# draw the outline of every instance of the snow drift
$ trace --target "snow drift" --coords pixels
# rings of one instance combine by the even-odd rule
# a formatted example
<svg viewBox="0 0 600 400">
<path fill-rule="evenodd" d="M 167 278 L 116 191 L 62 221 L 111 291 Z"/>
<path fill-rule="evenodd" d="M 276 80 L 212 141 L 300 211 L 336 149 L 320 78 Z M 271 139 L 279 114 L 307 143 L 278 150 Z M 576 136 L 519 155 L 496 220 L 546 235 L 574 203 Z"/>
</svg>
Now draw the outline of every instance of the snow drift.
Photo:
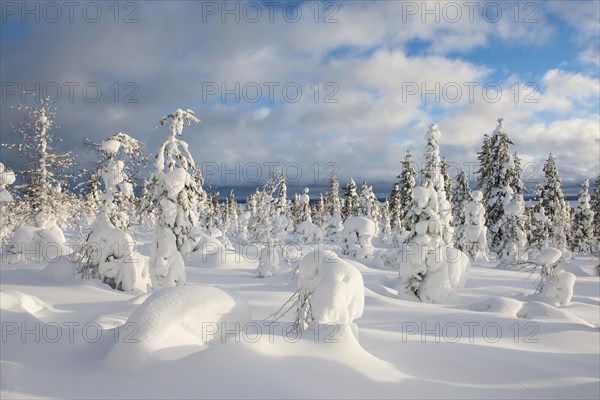
<svg viewBox="0 0 600 400">
<path fill-rule="evenodd" d="M 154 293 L 132 313 L 126 323 L 128 326 L 132 325 L 137 329 L 137 333 L 131 343 L 120 341 L 113 347 L 108 355 L 104 360 L 105 365 L 117 369 L 137 369 L 143 367 L 150 354 L 159 348 L 165 346 L 165 342 L 174 331 L 181 329 L 199 338 L 205 344 L 208 340 L 204 331 L 208 324 L 224 324 L 229 327 L 233 327 L 237 323 L 244 324 L 251 320 L 250 308 L 246 300 L 236 293 L 215 287 L 203 286 L 183 286 L 163 289 Z"/>
</svg>

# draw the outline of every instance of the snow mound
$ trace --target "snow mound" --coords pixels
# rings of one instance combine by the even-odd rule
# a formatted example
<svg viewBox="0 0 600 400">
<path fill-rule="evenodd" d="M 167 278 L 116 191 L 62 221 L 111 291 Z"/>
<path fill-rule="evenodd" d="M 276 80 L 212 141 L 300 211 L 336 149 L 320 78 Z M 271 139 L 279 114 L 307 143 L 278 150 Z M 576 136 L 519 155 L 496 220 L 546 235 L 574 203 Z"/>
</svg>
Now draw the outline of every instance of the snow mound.
<svg viewBox="0 0 600 400">
<path fill-rule="evenodd" d="M 362 316 L 364 308 L 364 285 L 362 275 L 355 267 L 340 258 L 332 251 L 319 247 L 302 258 L 299 265 L 298 285 L 301 292 L 305 291 L 311 294 L 311 311 L 314 322 L 326 324 L 349 324 Z"/>
<path fill-rule="evenodd" d="M 66 240 L 62 231 L 54 225 L 47 228 L 42 228 L 27 225 L 18 227 L 15 231 L 7 247 L 7 260 L 9 264 L 31 261 L 39 263 L 52 261 L 65 254 L 69 251 L 65 244 Z"/>
<path fill-rule="evenodd" d="M 583 320 L 571 314 L 546 303 L 537 301 L 524 303 L 522 309 L 518 312 L 516 316 L 523 319 L 542 319 L 565 320 L 584 324 L 590 326 L 589 322 Z"/>
<path fill-rule="evenodd" d="M 196 243 L 193 249 L 192 258 L 194 261 L 198 261 L 199 258 L 201 262 L 196 262 L 193 264 L 205 267 L 220 267 L 224 262 L 225 256 L 224 258 L 225 249 L 222 242 L 216 238 L 201 232 L 196 232 Z"/>
<path fill-rule="evenodd" d="M 58 260 L 48 263 L 48 265 L 39 272 L 43 280 L 49 282 L 58 283 L 62 283 L 71 281 L 75 280 L 76 275 L 77 265 L 71 262 L 68 256 L 61 256 Z"/>
<path fill-rule="evenodd" d="M 296 233 L 298 234 L 299 238 L 302 243 L 307 243 L 319 241 L 323 235 L 322 230 L 315 224 L 308 220 L 299 222 L 296 226 Z"/>
<path fill-rule="evenodd" d="M 21 312 L 25 312 L 31 314 L 35 314 L 46 309 L 50 309 L 51 307 L 36 296 L 17 291 L 0 291 L 0 309 L 8 311 Z"/>
<path fill-rule="evenodd" d="M 483 300 L 484 301 L 467 306 L 467 308 L 473 311 L 482 312 L 487 312 L 494 313 L 506 316 L 516 316 L 523 306 L 523 302 L 515 299 L 503 297 L 494 297 Z"/>
<path fill-rule="evenodd" d="M 237 293 L 210 286 L 182 286 L 163 289 L 154 293 L 131 314 L 127 321 L 126 326 L 134 326 L 137 332 L 134 339 L 129 343 L 118 341 L 104 360 L 105 365 L 115 369 L 138 369 L 144 366 L 145 362 L 152 353 L 162 347 L 169 347 L 169 343 L 165 343 L 171 334 L 176 331 L 183 330 L 199 338 L 199 342 L 204 343 L 208 342 L 205 330 L 208 324 L 225 324 L 223 328 L 233 329 L 234 323 L 244 324 L 251 320 L 250 308 L 246 300 Z"/>
</svg>

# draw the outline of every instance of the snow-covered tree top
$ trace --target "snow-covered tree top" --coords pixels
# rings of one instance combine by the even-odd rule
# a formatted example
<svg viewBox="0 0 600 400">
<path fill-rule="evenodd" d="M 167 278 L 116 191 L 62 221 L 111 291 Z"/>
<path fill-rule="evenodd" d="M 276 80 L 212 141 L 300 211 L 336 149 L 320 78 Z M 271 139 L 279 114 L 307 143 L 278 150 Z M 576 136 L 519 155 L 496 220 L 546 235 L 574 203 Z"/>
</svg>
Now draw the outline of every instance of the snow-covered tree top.
<svg viewBox="0 0 600 400">
<path fill-rule="evenodd" d="M 155 127 L 156 128 L 163 125 L 170 119 L 171 119 L 170 131 L 172 136 L 180 135 L 181 137 L 182 134 L 184 122 L 191 126 L 191 122 L 201 123 L 201 120 L 195 116 L 195 112 L 190 109 L 186 110 L 178 109 L 171 114 L 166 115 L 159 121 Z"/>
<path fill-rule="evenodd" d="M 471 198 L 476 202 L 481 202 L 483 199 L 483 194 L 481 191 L 477 190 L 476 190 L 471 193 Z"/>
<path fill-rule="evenodd" d="M 184 121 L 188 126 L 192 122 L 201 123 L 200 119 L 196 117 L 194 111 L 188 109 L 185 111 L 178 109 L 176 111 L 163 117 L 155 127 L 155 129 L 165 124 L 170 119 L 172 120 L 170 126 L 171 136 L 162 144 L 157 153 L 156 166 L 157 170 L 162 171 L 166 166 L 169 171 L 174 169 L 178 160 L 182 168 L 186 169 L 196 167 L 191 155 L 189 152 L 187 143 L 181 140 L 176 139 L 177 135 L 182 135 Z"/>
<path fill-rule="evenodd" d="M 45 115 L 46 111 L 44 106 L 39 110 L 39 114 L 36 120 L 36 125 L 43 129 L 46 129 L 50 127 L 51 122 L 49 118 Z"/>
<path fill-rule="evenodd" d="M 438 142 L 441 137 L 441 133 L 439 129 L 437 124 L 431 124 L 425 136 L 425 139 L 429 142 L 433 141 Z"/>
<path fill-rule="evenodd" d="M 101 143 L 100 148 L 103 151 L 109 154 L 115 154 L 119 151 L 121 144 L 118 140 L 111 139 L 107 139 Z"/>
</svg>

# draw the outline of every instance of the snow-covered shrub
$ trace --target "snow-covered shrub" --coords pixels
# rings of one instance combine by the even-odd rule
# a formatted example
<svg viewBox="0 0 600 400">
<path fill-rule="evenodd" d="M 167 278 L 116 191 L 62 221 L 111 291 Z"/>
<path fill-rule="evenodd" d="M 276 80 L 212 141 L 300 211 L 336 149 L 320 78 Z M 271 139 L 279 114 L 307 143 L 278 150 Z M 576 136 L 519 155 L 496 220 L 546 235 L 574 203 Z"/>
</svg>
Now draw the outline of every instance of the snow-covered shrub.
<svg viewBox="0 0 600 400">
<path fill-rule="evenodd" d="M 361 273 L 353 266 L 340 258 L 332 251 L 320 246 L 313 251 L 307 254 L 300 260 L 298 276 L 299 298 L 295 325 L 298 330 L 305 330 L 311 323 L 332 324 L 350 324 L 357 335 L 357 329 L 353 321 L 361 317 L 364 309 L 364 285 Z"/>
<path fill-rule="evenodd" d="M 277 273 L 280 260 L 276 242 L 272 240 L 265 245 L 260 249 L 258 269 L 258 276 L 261 278 L 265 278 L 275 276 Z"/>
<path fill-rule="evenodd" d="M 561 259 L 562 255 L 560 250 L 551 247 L 543 250 L 538 256 L 538 262 L 541 266 L 541 278 L 538 288 L 538 292 L 549 301 L 558 305 L 565 305 L 569 304 L 573 295 L 573 289 L 576 278 L 574 274 L 564 270 L 556 271 L 558 261 Z"/>
<path fill-rule="evenodd" d="M 299 243 L 314 243 L 320 241 L 323 235 L 322 231 L 319 226 L 315 224 L 310 220 L 299 222 L 296 226 L 296 232 Z"/>
<path fill-rule="evenodd" d="M 129 233 L 116 227 L 106 218 L 106 214 L 101 213 L 94 223 L 84 245 L 80 250 L 78 256 L 75 260 L 80 264 L 79 274 L 85 278 L 99 278 L 113 288 L 124 291 L 147 292 L 149 283 L 148 264 L 148 258 L 137 252 L 137 244 Z"/>
<path fill-rule="evenodd" d="M 374 248 L 371 242 L 376 232 L 375 224 L 371 219 L 364 217 L 348 217 L 343 224 L 344 228 L 340 236 L 342 238 L 340 243 L 342 254 L 350 256 L 359 259 L 366 259 L 372 256 Z"/>
<path fill-rule="evenodd" d="M 102 180 L 104 184 L 104 192 L 101 197 L 102 205 L 88 235 L 80 249 L 73 256 L 73 260 L 80 265 L 79 274 L 84 278 L 99 278 L 113 288 L 125 291 L 146 292 L 149 284 L 147 258 L 136 252 L 137 244 L 130 233 L 129 220 L 129 214 L 120 210 L 129 208 L 126 204 L 132 201 L 132 185 L 129 180 L 124 161 L 120 158 L 124 155 L 140 152 L 140 143 L 122 132 L 103 141 L 97 148 L 100 158 L 100 162 L 96 173 Z"/>
<path fill-rule="evenodd" d="M 198 203 L 203 197 L 203 190 L 198 181 L 189 172 L 197 168 L 185 142 L 176 138 L 182 134 L 184 122 L 188 124 L 192 122 L 201 123 L 192 110 L 185 110 L 177 109 L 174 113 L 163 117 L 157 126 L 162 125 L 171 119 L 170 131 L 172 135 L 159 147 L 156 158 L 156 170 L 152 176 L 152 203 L 156 208 L 156 219 L 154 239 L 152 247 L 149 268 L 152 285 L 155 289 L 184 284 L 186 279 L 183 257 L 190 253 L 194 241 L 192 236 L 194 229 L 198 223 Z"/>
</svg>

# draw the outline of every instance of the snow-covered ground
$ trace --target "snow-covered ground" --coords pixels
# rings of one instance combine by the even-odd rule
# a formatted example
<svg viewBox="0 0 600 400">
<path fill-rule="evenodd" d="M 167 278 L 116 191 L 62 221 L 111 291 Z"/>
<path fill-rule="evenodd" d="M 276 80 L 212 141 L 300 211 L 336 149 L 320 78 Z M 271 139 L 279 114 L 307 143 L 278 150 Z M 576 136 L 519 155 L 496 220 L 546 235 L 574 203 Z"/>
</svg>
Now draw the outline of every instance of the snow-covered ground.
<svg viewBox="0 0 600 400">
<path fill-rule="evenodd" d="M 443 306 L 398 299 L 398 271 L 380 268 L 368 260 L 346 260 L 362 274 L 365 296 L 363 316 L 356 320 L 358 339 L 349 325 L 317 325 L 297 335 L 291 331 L 294 308 L 278 320 L 271 319 L 299 287 L 294 272 L 299 263 L 297 259 L 270 278 L 257 278 L 256 249 L 239 248 L 215 254 L 193 253 L 191 261 L 186 261 L 187 285 L 140 296 L 115 290 L 97 280 L 75 279 L 73 265 L 64 260 L 54 263 L 3 264 L 0 270 L 2 331 L 0 375 L 0 398 L 384 398 L 600 398 L 600 278 L 593 276 L 594 259 L 576 254 L 570 262 L 559 265 L 577 276 L 571 304 L 556 308 L 533 295 L 537 278 L 524 271 L 497 269 L 492 262 L 473 262 L 465 287 L 452 295 Z M 151 233 L 139 232 L 141 255 L 150 256 Z M 306 255 L 311 245 L 301 245 Z"/>
</svg>

